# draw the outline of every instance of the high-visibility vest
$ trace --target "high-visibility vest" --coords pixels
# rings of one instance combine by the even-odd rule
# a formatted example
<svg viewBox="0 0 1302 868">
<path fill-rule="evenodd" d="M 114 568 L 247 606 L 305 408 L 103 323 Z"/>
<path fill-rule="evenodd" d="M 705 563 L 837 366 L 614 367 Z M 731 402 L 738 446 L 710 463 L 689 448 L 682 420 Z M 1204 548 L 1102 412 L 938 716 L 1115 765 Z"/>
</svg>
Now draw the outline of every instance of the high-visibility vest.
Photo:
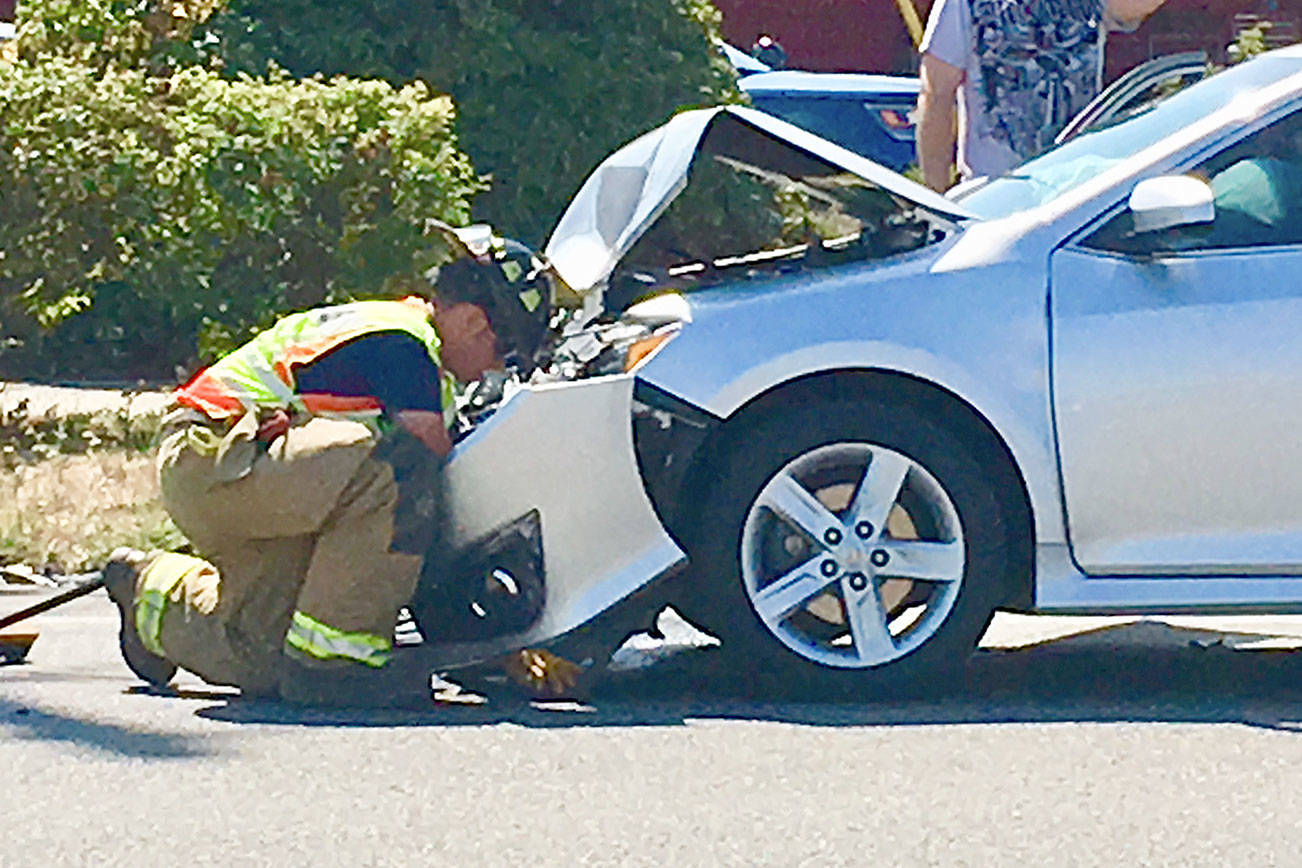
<svg viewBox="0 0 1302 868">
<path fill-rule="evenodd" d="M 315 309 L 282 318 L 270 328 L 197 375 L 174 395 L 179 404 L 196 409 L 215 420 L 229 419 L 259 408 L 283 408 L 309 414 L 352 419 L 374 426 L 384 409 L 376 397 L 297 393 L 295 371 L 349 341 L 373 333 L 388 331 L 405 332 L 420 341 L 440 371 L 441 398 L 445 419 L 450 423 L 455 413 L 455 382 L 441 365 L 440 339 L 428 318 L 427 310 L 419 299 L 395 301 L 362 301 Z"/>
</svg>

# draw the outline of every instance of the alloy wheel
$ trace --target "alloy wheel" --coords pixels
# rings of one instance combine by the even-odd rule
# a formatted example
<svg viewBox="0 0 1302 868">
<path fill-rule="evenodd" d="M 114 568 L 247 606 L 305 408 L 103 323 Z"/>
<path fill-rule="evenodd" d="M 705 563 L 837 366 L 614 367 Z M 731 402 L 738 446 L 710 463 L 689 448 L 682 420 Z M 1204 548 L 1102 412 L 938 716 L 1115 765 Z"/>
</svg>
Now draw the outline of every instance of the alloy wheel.
<svg viewBox="0 0 1302 868">
<path fill-rule="evenodd" d="M 795 653 L 812 662 L 837 668 L 869 668 L 891 663 L 921 646 L 944 624 L 958 599 L 966 568 L 965 540 L 959 515 L 948 493 L 924 466 L 896 450 L 866 442 L 839 442 L 819 446 L 794 457 L 769 478 L 750 505 L 743 523 L 740 556 L 741 578 L 752 608 L 769 632 Z"/>
</svg>

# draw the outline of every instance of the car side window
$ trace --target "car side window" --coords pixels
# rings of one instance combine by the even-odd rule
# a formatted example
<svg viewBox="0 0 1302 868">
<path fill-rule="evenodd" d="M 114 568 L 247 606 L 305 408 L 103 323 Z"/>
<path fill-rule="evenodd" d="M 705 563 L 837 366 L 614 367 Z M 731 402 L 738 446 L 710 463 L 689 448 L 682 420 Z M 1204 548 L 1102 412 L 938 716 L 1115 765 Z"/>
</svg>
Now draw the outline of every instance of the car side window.
<svg viewBox="0 0 1302 868">
<path fill-rule="evenodd" d="M 1085 247 L 1124 253 L 1143 254 L 1214 249 L 1302 244 L 1302 113 L 1295 113 L 1245 138 L 1195 167 L 1189 174 L 1207 181 L 1213 192 L 1216 216 L 1212 223 L 1178 227 L 1155 232 L 1135 233 L 1130 210 L 1123 210 L 1082 242 Z"/>
</svg>

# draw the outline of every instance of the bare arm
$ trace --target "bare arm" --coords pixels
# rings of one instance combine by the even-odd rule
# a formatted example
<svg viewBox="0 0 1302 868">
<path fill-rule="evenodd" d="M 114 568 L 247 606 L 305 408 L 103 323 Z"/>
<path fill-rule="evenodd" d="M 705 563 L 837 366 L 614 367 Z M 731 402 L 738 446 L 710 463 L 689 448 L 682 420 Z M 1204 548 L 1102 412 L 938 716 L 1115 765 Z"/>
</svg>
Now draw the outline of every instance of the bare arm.
<svg viewBox="0 0 1302 868">
<path fill-rule="evenodd" d="M 1107 0 L 1106 5 L 1107 16 L 1125 27 L 1133 29 L 1156 10 L 1164 4 L 1165 0 Z"/>
<path fill-rule="evenodd" d="M 445 458 L 452 449 L 452 443 L 441 413 L 428 411 L 407 410 L 397 412 L 396 418 L 399 425 L 419 440 L 434 453 Z"/>
<path fill-rule="evenodd" d="M 962 69 L 939 59 L 929 53 L 924 53 L 921 62 L 921 88 L 918 101 L 917 154 L 925 185 L 941 193 L 950 185 L 956 140 L 956 97 L 964 74 Z"/>
</svg>

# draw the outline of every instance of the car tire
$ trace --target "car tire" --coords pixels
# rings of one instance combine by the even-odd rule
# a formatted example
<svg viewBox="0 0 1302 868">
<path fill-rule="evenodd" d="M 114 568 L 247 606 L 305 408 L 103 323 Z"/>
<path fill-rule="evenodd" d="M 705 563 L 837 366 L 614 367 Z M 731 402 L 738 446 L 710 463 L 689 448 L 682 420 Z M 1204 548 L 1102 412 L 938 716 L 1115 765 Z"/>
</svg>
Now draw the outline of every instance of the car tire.
<svg viewBox="0 0 1302 868">
<path fill-rule="evenodd" d="M 793 664 L 807 681 L 829 679 L 854 689 L 899 694 L 925 692 L 944 682 L 934 676 L 960 666 L 971 654 L 998 606 L 1008 601 L 1018 567 L 1028 563 L 1027 518 L 1010 507 L 1009 474 L 969 425 L 916 408 L 900 397 L 880 396 L 867 400 L 833 400 L 802 404 L 730 427 L 698 482 L 702 505 L 685 537 L 693 565 L 683 613 L 720 638 L 729 668 L 759 679 L 769 672 L 789 683 Z"/>
</svg>

